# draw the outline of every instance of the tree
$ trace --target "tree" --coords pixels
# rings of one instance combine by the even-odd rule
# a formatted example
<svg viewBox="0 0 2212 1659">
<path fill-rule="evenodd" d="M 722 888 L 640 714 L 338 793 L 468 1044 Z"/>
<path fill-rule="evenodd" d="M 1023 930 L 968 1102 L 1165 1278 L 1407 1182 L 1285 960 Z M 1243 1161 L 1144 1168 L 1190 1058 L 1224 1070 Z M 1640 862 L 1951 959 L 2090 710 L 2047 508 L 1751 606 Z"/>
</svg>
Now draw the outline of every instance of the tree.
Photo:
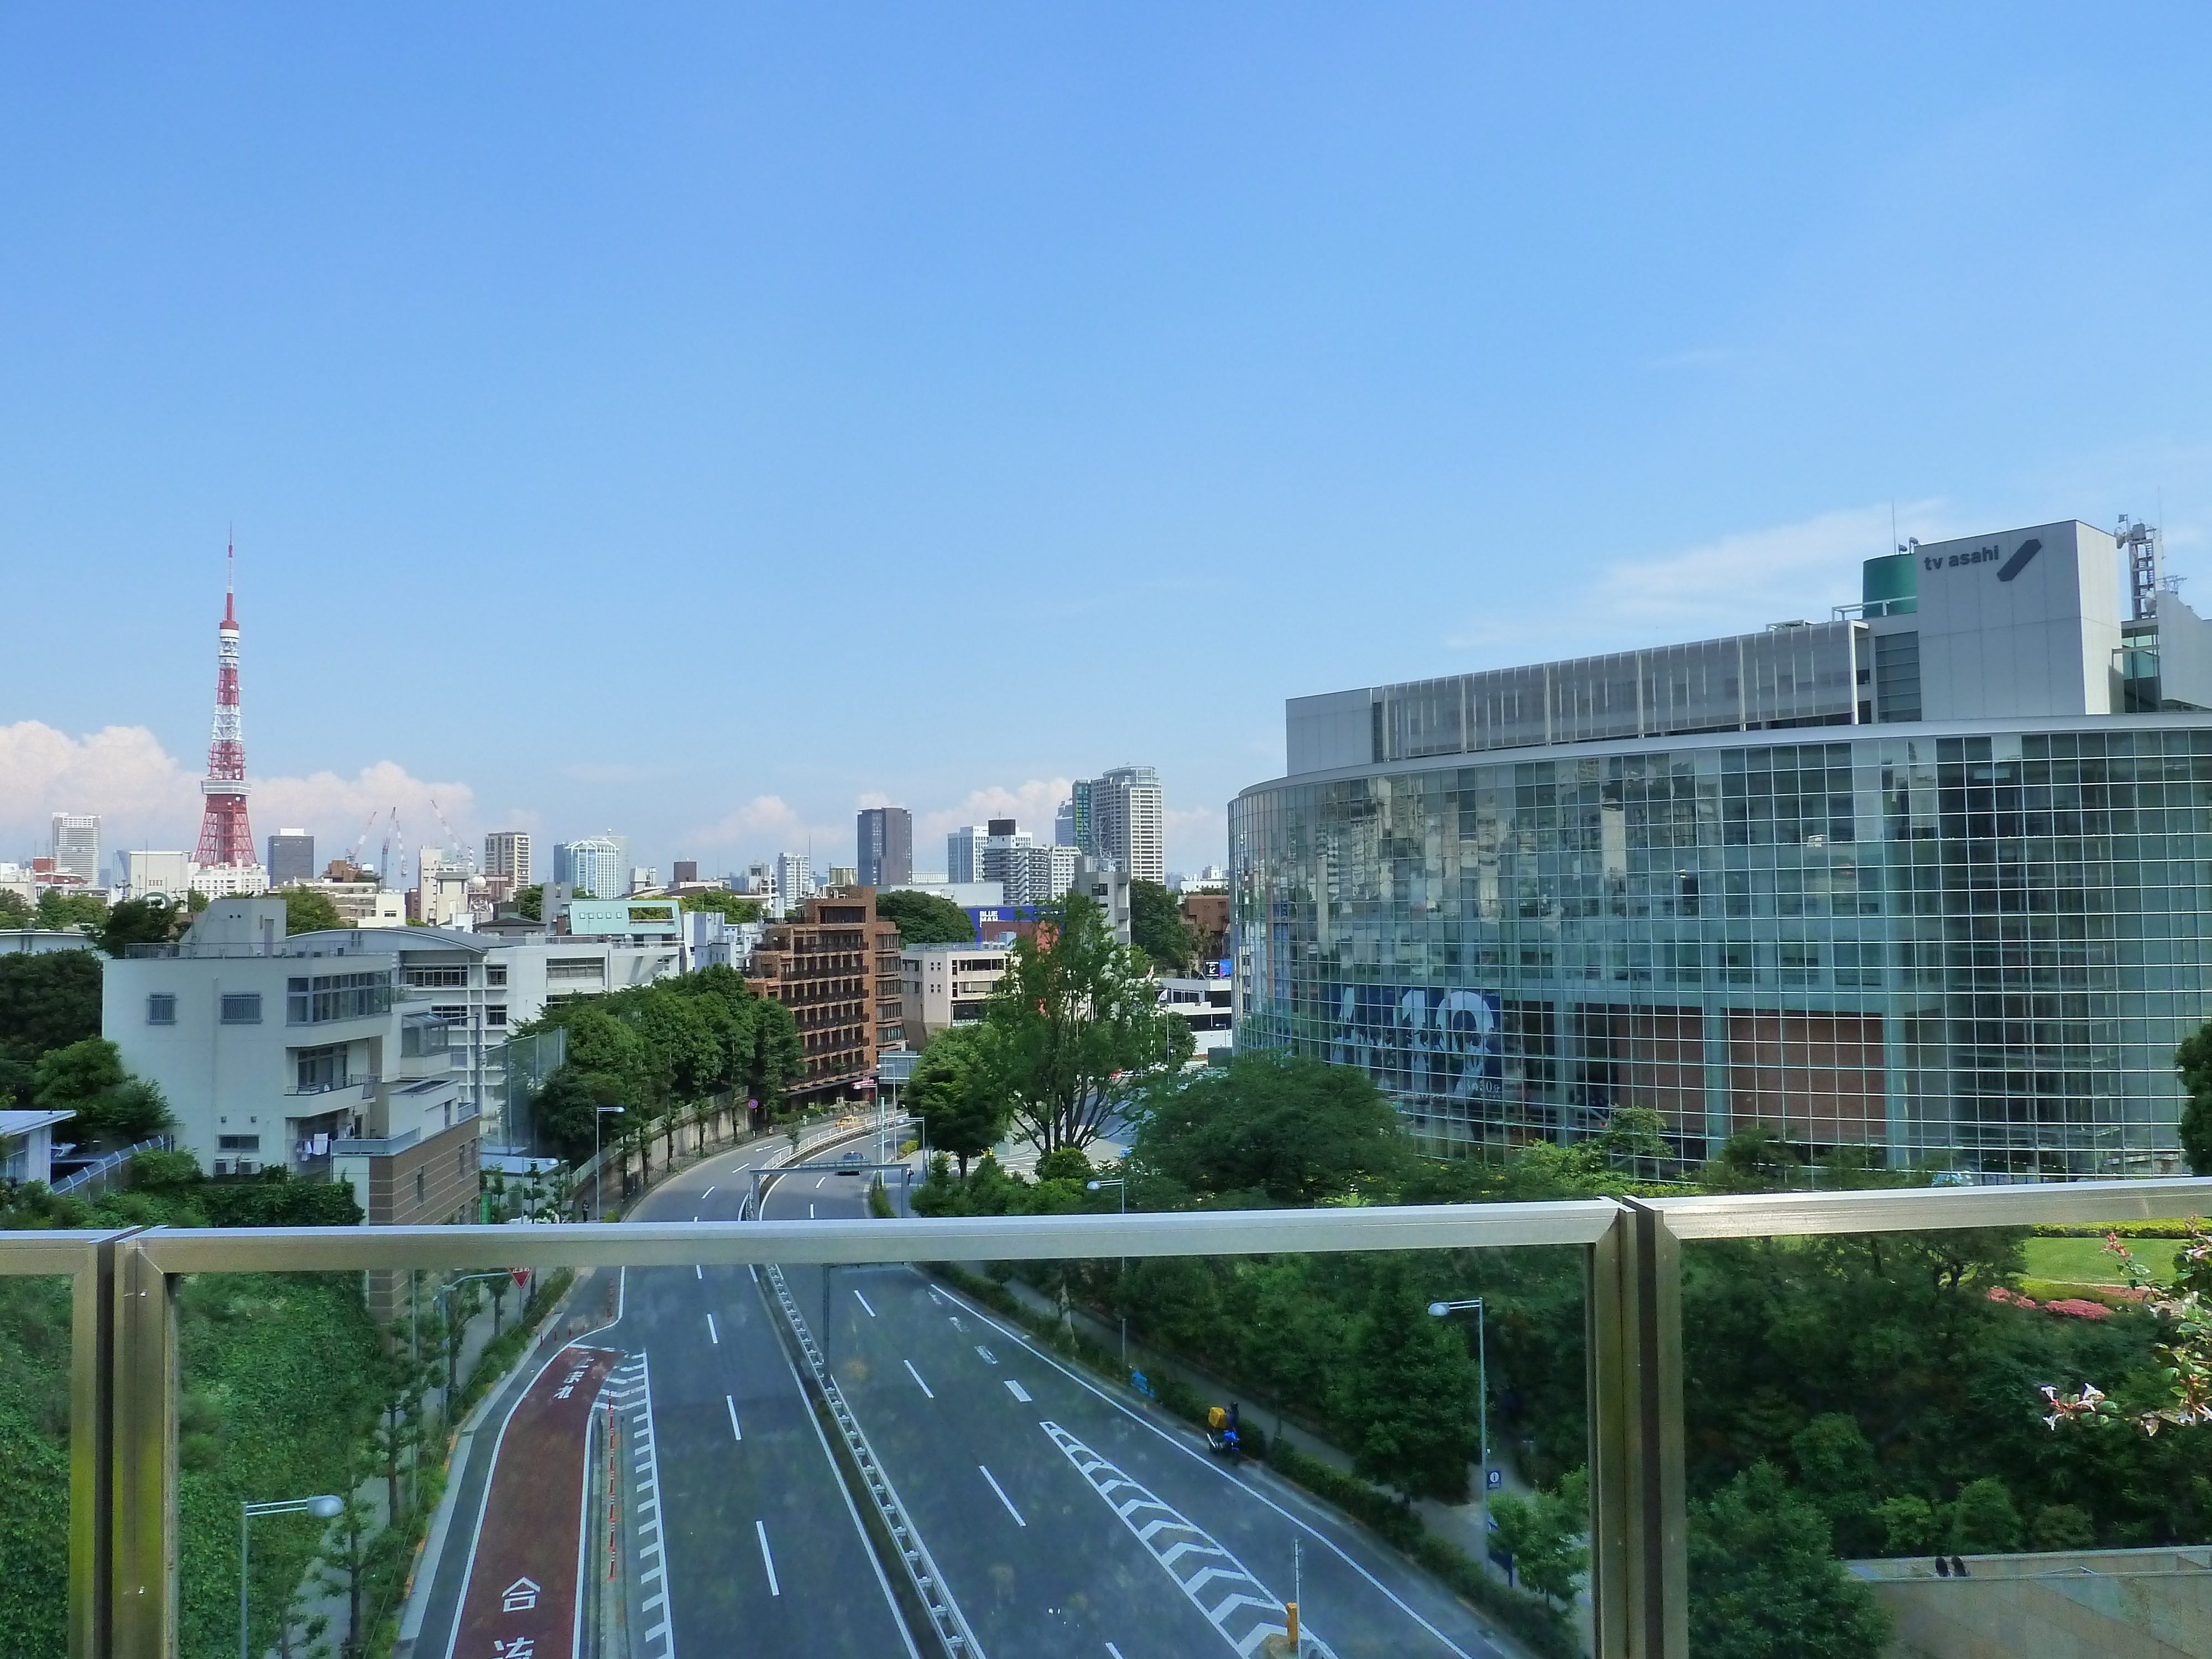
<svg viewBox="0 0 2212 1659">
<path fill-rule="evenodd" d="M 1850 1414 L 1832 1411 L 1818 1415 L 1790 1440 L 1791 1449 L 1799 1474 L 1801 1490 L 1827 1516 L 1842 1553 L 1850 1556 L 1872 1553 L 1881 1546 L 1881 1530 L 1872 1512 L 1879 1480 L 1873 1448 Z"/>
<path fill-rule="evenodd" d="M 513 902 L 517 914 L 524 919 L 535 921 L 543 921 L 544 885 L 540 884 L 518 889 L 513 896 Z"/>
<path fill-rule="evenodd" d="M 108 907 L 105 897 L 89 894 L 67 894 L 51 889 L 40 895 L 35 920 L 40 927 L 58 930 L 81 927 L 94 932 L 104 925 Z"/>
<path fill-rule="evenodd" d="M 1519 1583 L 1556 1605 L 1571 1603 L 1590 1562 L 1586 1538 L 1589 1529 L 1587 1471 L 1577 1468 L 1563 1479 L 1556 1493 L 1537 1489 L 1526 1496 L 1504 1492 L 1489 1500 L 1489 1512 L 1495 1523 L 1494 1547 L 1510 1554 Z"/>
<path fill-rule="evenodd" d="M 1136 951 L 1116 943 L 1099 907 L 1085 895 L 1072 895 L 1047 917 L 1036 939 L 1019 940 L 986 1008 L 1012 1121 L 1040 1152 L 1089 1145 L 1118 1102 L 1117 1082 L 1183 1063 L 1194 1045 L 1186 1021 L 1158 1006 L 1156 990 Z"/>
<path fill-rule="evenodd" d="M 304 884 L 291 884 L 280 892 L 286 903 L 288 936 L 315 931 L 343 928 L 347 924 L 329 896 L 318 889 Z"/>
<path fill-rule="evenodd" d="M 611 1135 L 601 1128 L 599 1109 L 604 1106 L 626 1109 L 629 1106 L 618 1079 L 565 1063 L 548 1077 L 531 1103 L 532 1121 L 542 1142 L 571 1161 L 588 1156 L 597 1139 L 603 1145 L 618 1137 L 623 1119 L 617 1119 Z"/>
<path fill-rule="evenodd" d="M 0 929 L 26 929 L 33 926 L 33 913 L 31 906 L 21 895 L 11 889 L 0 890 Z"/>
<path fill-rule="evenodd" d="M 1160 1176 L 1200 1199 L 1291 1206 L 1311 1206 L 1360 1191 L 1389 1188 L 1411 1163 L 1411 1147 L 1401 1133 L 1396 1112 L 1365 1072 L 1274 1050 L 1239 1054 L 1228 1066 L 1156 1079 L 1145 1092 L 1139 1126 L 1132 1147 L 1132 1164 L 1147 1175 Z"/>
<path fill-rule="evenodd" d="M 1819 1509 L 1791 1492 L 1778 1468 L 1764 1462 L 1740 1474 L 1710 1500 L 1691 1505 L 1689 1541 L 1690 1647 L 1702 1659 L 1876 1659 L 1889 1641 L 1888 1622 L 1866 1586 L 1851 1577 L 1832 1555 L 1829 1524 Z"/>
<path fill-rule="evenodd" d="M 154 1085 L 126 1073 L 115 1044 L 94 1036 L 46 1053 L 33 1068 L 33 1098 L 40 1109 L 68 1111 L 76 1115 L 66 1133 L 77 1142 L 113 1148 L 131 1146 L 159 1133 L 173 1121 L 162 1096 Z"/>
<path fill-rule="evenodd" d="M 2179 1125 L 2180 1146 L 2194 1176 L 2212 1175 L 2212 1022 L 2182 1042 L 2176 1054 L 2176 1065 L 2187 1097 Z"/>
<path fill-rule="evenodd" d="M 157 894 L 124 901 L 111 908 L 97 937 L 100 948 L 112 957 L 122 957 L 132 945 L 157 945 L 173 942 L 189 924 L 193 911 L 190 907 L 173 905 L 167 896 Z"/>
<path fill-rule="evenodd" d="M 964 909 L 939 895 L 901 890 L 878 891 L 875 906 L 878 918 L 896 923 L 902 942 L 910 945 L 973 942 L 976 937 L 974 922 Z"/>
<path fill-rule="evenodd" d="M 1963 1485 L 1950 1509 L 1952 1550 L 1956 1553 L 2008 1553 L 2020 1549 L 2023 1529 L 2021 1517 L 2004 1482 L 1994 1476 L 1984 1476 Z"/>
<path fill-rule="evenodd" d="M 1788 1142 L 1771 1126 L 1755 1122 L 1738 1128 L 1726 1139 L 1717 1156 L 1707 1165 L 1703 1176 L 1704 1184 L 1717 1191 L 1751 1191 L 1787 1184 L 1788 1172 L 1802 1163 Z"/>
<path fill-rule="evenodd" d="M 88 950 L 0 956 L 0 1056 L 28 1066 L 50 1050 L 98 1036 L 101 1024 L 101 957 Z"/>
<path fill-rule="evenodd" d="M 961 1179 L 966 1181 L 969 1159 L 990 1150 L 1006 1134 L 1008 1118 L 994 1070 L 990 1028 L 981 1024 L 956 1025 L 935 1036 L 917 1062 L 908 1088 L 908 1098 L 921 1115 L 929 1146 L 958 1158 Z"/>
<path fill-rule="evenodd" d="M 685 911 L 718 914 L 734 923 L 755 922 L 762 920 L 763 909 L 760 901 L 743 897 L 725 890 L 708 890 L 683 895 L 680 908 Z"/>
<path fill-rule="evenodd" d="M 1349 1433 L 1356 1472 L 1411 1495 L 1462 1503 L 1467 1496 L 1468 1462 L 1478 1454 L 1477 1372 L 1462 1336 L 1445 1321 L 1431 1316 L 1401 1258 L 1391 1257 L 1377 1273 L 1354 1340 L 1335 1415 Z"/>
<path fill-rule="evenodd" d="M 772 1114 L 781 1107 L 784 1090 L 804 1073 L 805 1052 L 793 1016 L 785 1005 L 772 999 L 758 999 L 751 1024 L 752 1047 L 741 1078 L 741 1085 L 765 1113 Z"/>
<path fill-rule="evenodd" d="M 1164 972 L 1181 975 L 1189 973 L 1195 945 L 1191 931 L 1182 915 L 1179 899 L 1162 884 L 1145 879 L 1134 879 L 1129 884 L 1132 942 Z"/>
<path fill-rule="evenodd" d="M 1664 1115 L 1653 1108 L 1626 1106 L 1613 1109 L 1601 1132 L 1596 1138 L 1598 1146 L 1608 1161 L 1616 1164 L 1638 1159 L 1664 1159 L 1671 1155 L 1666 1135 L 1667 1123 Z"/>
</svg>

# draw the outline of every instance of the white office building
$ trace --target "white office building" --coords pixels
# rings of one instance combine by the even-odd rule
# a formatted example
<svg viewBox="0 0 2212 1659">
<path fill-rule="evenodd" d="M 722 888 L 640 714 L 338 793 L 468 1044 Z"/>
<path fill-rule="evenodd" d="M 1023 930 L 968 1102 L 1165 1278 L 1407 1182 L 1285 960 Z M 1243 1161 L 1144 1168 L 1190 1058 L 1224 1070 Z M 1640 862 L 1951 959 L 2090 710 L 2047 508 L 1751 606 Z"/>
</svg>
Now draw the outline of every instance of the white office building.
<svg viewBox="0 0 2212 1659">
<path fill-rule="evenodd" d="M 532 872 L 532 837 L 528 832 L 514 831 L 489 832 L 484 838 L 483 873 L 488 877 L 505 878 L 512 884 L 511 890 L 534 884 Z"/>
<path fill-rule="evenodd" d="M 1223 978 L 1164 978 L 1158 998 L 1161 1006 L 1184 1020 L 1194 1038 L 1193 1060 L 1203 1062 L 1214 1050 L 1227 1051 L 1233 1048 L 1233 982 Z"/>
<path fill-rule="evenodd" d="M 608 835 L 556 845 L 554 882 L 600 898 L 618 898 L 629 893 L 629 865 L 627 838 Z"/>
<path fill-rule="evenodd" d="M 776 858 L 774 873 L 774 895 L 777 915 L 781 917 L 796 912 L 806 899 L 817 893 L 817 886 L 810 860 L 802 854 L 783 854 Z"/>
<path fill-rule="evenodd" d="M 132 851 L 115 853 L 113 880 L 120 890 L 118 898 L 142 899 L 157 896 L 179 901 L 192 890 L 191 856 L 181 851 Z"/>
<path fill-rule="evenodd" d="M 948 833 L 946 881 L 953 884 L 969 884 L 982 880 L 982 853 L 991 833 L 986 825 L 969 825 L 957 828 Z"/>
<path fill-rule="evenodd" d="M 97 885 L 100 878 L 100 819 L 97 815 L 57 813 L 52 817 L 52 854 L 57 872 L 75 877 L 87 885 Z"/>
<path fill-rule="evenodd" d="M 1132 765 L 1113 769 L 1090 783 L 1091 847 L 1098 856 L 1111 860 L 1133 879 L 1165 883 L 1164 793 L 1154 768 Z"/>
</svg>

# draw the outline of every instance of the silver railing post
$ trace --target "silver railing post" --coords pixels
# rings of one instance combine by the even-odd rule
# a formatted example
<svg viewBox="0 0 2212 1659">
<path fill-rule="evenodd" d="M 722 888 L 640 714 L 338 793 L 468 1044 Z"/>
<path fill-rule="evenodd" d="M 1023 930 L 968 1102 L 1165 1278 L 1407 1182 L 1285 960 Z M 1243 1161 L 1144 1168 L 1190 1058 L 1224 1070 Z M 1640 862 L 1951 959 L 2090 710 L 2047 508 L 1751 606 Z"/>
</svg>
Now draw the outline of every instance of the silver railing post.
<svg viewBox="0 0 2212 1659">
<path fill-rule="evenodd" d="M 174 1408 L 177 1361 L 173 1279 L 146 1255 L 143 1234 L 120 1240 L 114 1247 L 112 1471 L 112 1650 L 119 1659 L 168 1659 L 177 1642 L 177 1524 Z"/>
</svg>

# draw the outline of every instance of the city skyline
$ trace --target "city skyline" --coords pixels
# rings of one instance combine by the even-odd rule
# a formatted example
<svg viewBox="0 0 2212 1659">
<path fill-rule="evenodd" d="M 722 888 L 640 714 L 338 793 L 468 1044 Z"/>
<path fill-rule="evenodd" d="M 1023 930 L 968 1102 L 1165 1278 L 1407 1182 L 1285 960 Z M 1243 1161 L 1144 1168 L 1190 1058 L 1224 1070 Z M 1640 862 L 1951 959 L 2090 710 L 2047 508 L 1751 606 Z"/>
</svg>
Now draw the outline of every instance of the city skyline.
<svg viewBox="0 0 2212 1659">
<path fill-rule="evenodd" d="M 208 698 L 205 623 L 234 521 L 256 824 L 301 824 L 336 851 L 395 805 L 411 846 L 437 836 L 434 797 L 465 838 L 521 827 L 551 842 L 619 821 L 645 863 L 738 863 L 848 842 L 857 809 L 903 803 L 926 846 L 951 824 L 1010 815 L 1044 830 L 1055 785 L 1137 757 L 1162 773 L 1171 867 L 1222 860 L 1228 801 L 1280 770 L 1285 696 L 1746 630 L 1851 599 L 1858 562 L 1901 538 L 2128 512 L 2161 522 L 2174 569 L 2198 574 L 2212 519 L 2212 422 L 2194 394 L 2212 360 L 2194 289 L 2212 226 L 2192 166 L 2212 118 L 2188 89 L 2207 20 L 2036 14 L 2006 27 L 1897 6 L 1844 16 L 1577 20 L 1415 6 L 1382 20 L 1307 15 L 1249 20 L 1150 12 L 933 21 L 680 11 L 617 31 L 580 17 L 533 19 L 525 52 L 499 17 L 428 18 L 138 18 L 129 51 L 97 20 L 25 12 L 0 23 L 9 60 L 40 66 L 0 107 L 16 236 L 42 252 L 0 273 L 15 331 L 0 388 L 0 435 L 18 463 L 0 520 L 9 568 L 60 574 L 100 628 L 26 629 L 0 664 L 0 845 L 32 849 L 56 811 L 100 814 L 110 849 L 193 848 Z M 989 720 L 950 718 L 973 688 L 884 700 L 871 675 L 821 673 L 816 629 L 766 623 L 853 600 L 900 623 L 894 650 L 974 664 L 974 640 L 1005 643 Z M 650 645 L 580 696 L 560 690 L 617 613 L 654 615 Z M 2130 119 L 2021 122 L 2095 83 L 2130 88 Z M 1075 638 L 1085 673 L 1054 675 Z"/>
</svg>

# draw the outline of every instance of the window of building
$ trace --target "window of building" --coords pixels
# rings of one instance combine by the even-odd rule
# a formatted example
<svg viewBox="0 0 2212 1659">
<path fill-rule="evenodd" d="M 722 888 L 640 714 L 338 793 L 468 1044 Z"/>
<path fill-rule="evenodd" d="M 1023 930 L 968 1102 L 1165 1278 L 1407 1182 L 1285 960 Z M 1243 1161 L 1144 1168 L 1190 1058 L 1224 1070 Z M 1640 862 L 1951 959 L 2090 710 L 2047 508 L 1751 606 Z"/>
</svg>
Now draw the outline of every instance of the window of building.
<svg viewBox="0 0 2212 1659">
<path fill-rule="evenodd" d="M 489 1027 L 504 1027 L 507 1023 L 507 1010 L 504 1005 L 489 1005 L 484 1011 L 484 1023 Z"/>
<path fill-rule="evenodd" d="M 317 1092 L 343 1085 L 348 1081 L 347 1049 L 343 1043 L 295 1051 L 296 1091 L 301 1093 Z"/>
<path fill-rule="evenodd" d="M 258 1154 L 261 1138 L 258 1135 L 224 1134 L 218 1137 L 218 1150 L 227 1152 L 244 1152 Z"/>
<path fill-rule="evenodd" d="M 426 1201 L 427 1193 L 426 1170 L 419 1167 L 415 1173 L 415 1199 L 418 1205 Z"/>
<path fill-rule="evenodd" d="M 485 971 L 486 975 L 485 981 L 489 987 L 505 987 L 507 982 L 507 969 L 503 965 L 488 965 Z"/>
<path fill-rule="evenodd" d="M 261 995 L 257 993 L 224 994 L 221 999 L 221 1020 L 224 1024 L 261 1023 Z"/>
<path fill-rule="evenodd" d="M 405 971 L 405 983 L 412 988 L 465 988 L 468 982 L 468 968 L 465 965 L 442 965 L 426 967 L 410 967 Z"/>
<path fill-rule="evenodd" d="M 392 990 L 388 975 L 376 972 L 353 973 L 289 979 L 287 1024 L 301 1024 L 374 1016 L 390 1011 Z"/>
<path fill-rule="evenodd" d="M 153 1025 L 173 1025 L 176 1022 L 176 996 L 172 994 L 150 994 L 147 1000 L 147 1024 Z"/>
</svg>

